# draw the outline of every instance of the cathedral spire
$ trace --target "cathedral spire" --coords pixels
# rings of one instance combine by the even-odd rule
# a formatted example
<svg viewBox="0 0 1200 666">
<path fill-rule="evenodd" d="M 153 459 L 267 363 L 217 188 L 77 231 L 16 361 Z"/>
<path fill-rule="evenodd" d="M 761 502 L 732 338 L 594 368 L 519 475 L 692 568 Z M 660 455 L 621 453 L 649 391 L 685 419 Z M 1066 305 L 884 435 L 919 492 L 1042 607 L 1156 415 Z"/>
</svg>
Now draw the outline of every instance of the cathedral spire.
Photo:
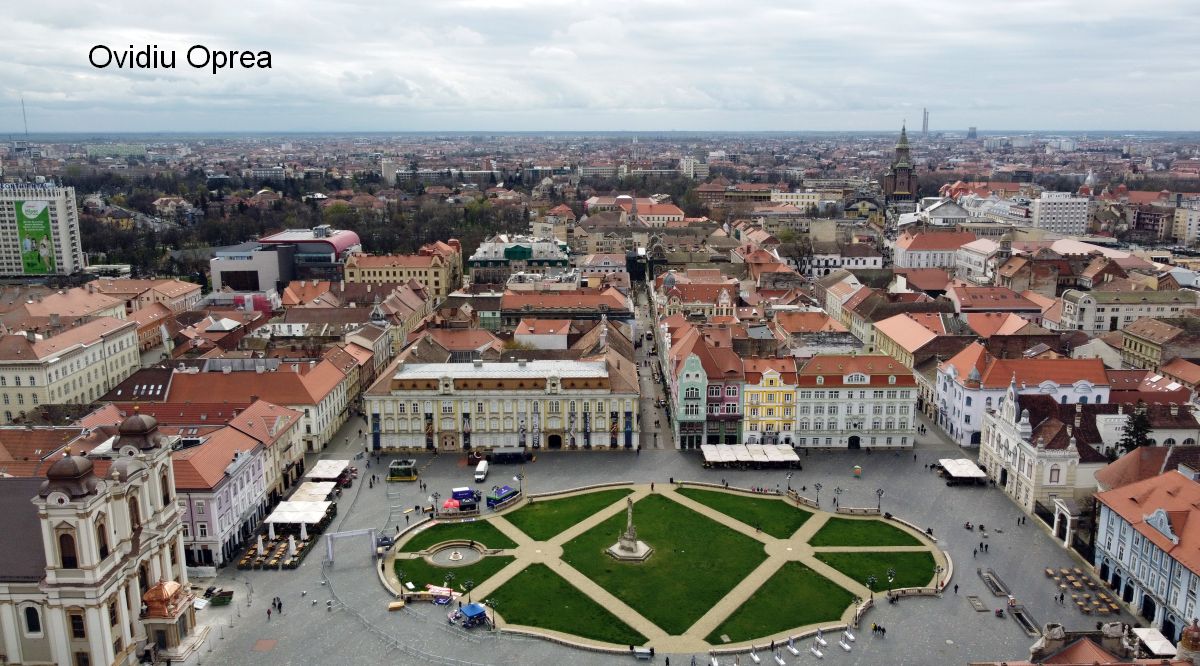
<svg viewBox="0 0 1200 666">
<path fill-rule="evenodd" d="M 908 147 L 908 141 L 906 131 L 906 123 L 903 123 L 900 137 L 898 142 L 897 147 Z"/>
</svg>

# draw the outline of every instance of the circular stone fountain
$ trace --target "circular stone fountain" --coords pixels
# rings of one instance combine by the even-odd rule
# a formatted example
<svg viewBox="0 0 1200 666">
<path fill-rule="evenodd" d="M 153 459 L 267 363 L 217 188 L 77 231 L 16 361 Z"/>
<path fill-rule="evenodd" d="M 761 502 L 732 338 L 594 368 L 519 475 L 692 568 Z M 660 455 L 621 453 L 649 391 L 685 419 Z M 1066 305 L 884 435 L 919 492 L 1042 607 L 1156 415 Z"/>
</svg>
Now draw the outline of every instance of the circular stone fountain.
<svg viewBox="0 0 1200 666">
<path fill-rule="evenodd" d="M 426 559 L 432 564 L 443 567 L 459 567 L 475 563 L 482 558 L 482 554 L 479 550 L 463 545 L 452 545 L 439 548 L 426 555 Z"/>
</svg>

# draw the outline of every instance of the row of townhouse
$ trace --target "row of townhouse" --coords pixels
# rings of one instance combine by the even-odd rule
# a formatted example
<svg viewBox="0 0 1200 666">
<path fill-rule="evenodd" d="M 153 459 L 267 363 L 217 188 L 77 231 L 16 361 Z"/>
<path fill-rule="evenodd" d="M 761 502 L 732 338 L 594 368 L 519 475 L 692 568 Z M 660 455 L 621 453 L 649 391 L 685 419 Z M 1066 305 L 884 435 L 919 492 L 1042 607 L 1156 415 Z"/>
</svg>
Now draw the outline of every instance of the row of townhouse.
<svg viewBox="0 0 1200 666">
<path fill-rule="evenodd" d="M 781 444 L 801 448 L 912 447 L 915 437 L 917 388 L 913 373 L 893 358 L 880 355 L 838 354 L 818 355 L 806 360 L 792 357 L 742 358 L 716 335 L 707 334 L 704 328 L 683 324 L 661 331 L 668 350 L 663 363 L 668 383 L 669 414 L 676 448 L 693 449 L 706 444 Z"/>
</svg>

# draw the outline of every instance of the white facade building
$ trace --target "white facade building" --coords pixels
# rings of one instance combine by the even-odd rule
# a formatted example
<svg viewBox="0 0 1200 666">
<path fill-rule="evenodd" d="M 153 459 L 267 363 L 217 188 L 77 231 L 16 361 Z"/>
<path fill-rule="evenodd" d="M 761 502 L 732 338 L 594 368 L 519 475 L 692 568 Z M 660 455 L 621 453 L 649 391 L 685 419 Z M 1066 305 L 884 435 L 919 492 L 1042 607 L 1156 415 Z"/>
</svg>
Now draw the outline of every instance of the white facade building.
<svg viewBox="0 0 1200 666">
<path fill-rule="evenodd" d="M 1087 233 L 1088 223 L 1089 199 L 1064 192 L 1044 192 L 1032 202 L 1033 223 L 1035 227 L 1066 235 L 1082 235 Z"/>
<path fill-rule="evenodd" d="M 68 275 L 81 271 L 87 266 L 81 245 L 78 213 L 74 188 L 45 184 L 24 183 L 20 184 L 0 184 L 0 276 Z"/>
</svg>

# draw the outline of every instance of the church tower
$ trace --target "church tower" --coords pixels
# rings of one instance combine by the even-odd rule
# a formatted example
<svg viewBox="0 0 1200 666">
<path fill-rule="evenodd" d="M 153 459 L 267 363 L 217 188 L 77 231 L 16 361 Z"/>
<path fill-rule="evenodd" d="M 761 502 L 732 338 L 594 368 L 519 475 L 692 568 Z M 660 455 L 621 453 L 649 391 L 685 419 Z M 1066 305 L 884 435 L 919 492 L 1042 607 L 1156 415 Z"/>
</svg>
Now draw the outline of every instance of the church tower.
<svg viewBox="0 0 1200 666">
<path fill-rule="evenodd" d="M 895 149 L 895 155 L 892 164 L 884 178 L 883 188 L 887 205 L 894 205 L 899 204 L 909 207 L 915 206 L 917 191 L 917 180 L 912 163 L 911 152 L 906 132 L 906 128 L 903 124 L 900 137 Z"/>
</svg>

